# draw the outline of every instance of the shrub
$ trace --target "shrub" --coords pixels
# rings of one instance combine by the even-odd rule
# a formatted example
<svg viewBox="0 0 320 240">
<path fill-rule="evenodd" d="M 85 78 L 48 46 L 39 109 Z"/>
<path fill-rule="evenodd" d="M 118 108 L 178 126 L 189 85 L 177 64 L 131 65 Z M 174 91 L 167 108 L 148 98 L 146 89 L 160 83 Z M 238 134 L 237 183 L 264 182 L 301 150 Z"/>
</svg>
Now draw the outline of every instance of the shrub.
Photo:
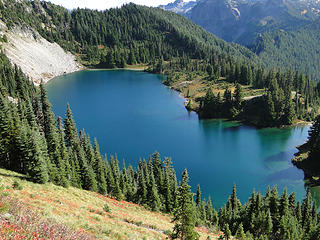
<svg viewBox="0 0 320 240">
<path fill-rule="evenodd" d="M 89 208 L 88 209 L 90 213 L 95 213 L 97 211 L 93 210 L 95 209 Z"/>
<path fill-rule="evenodd" d="M 18 190 L 22 190 L 23 188 L 20 183 L 16 180 L 15 180 L 12 186 L 14 189 Z"/>
<path fill-rule="evenodd" d="M 6 35 L 3 35 L 2 40 L 3 38 L 3 42 L 7 43 L 8 41 L 8 39 Z"/>
<path fill-rule="evenodd" d="M 3 193 L 2 191 L 1 196 L 7 197 L 10 196 L 10 193 L 6 191 L 4 192 Z"/>
<path fill-rule="evenodd" d="M 10 221 L 0 221 L 0 239 L 62 239 L 69 240 L 73 239 L 90 240 L 94 240 L 93 236 L 82 231 L 76 231 L 63 224 L 58 223 L 51 219 L 44 219 L 41 213 L 30 209 L 30 207 L 22 202 L 16 200 L 11 198 L 7 197 L 0 196 L 0 209 L 4 210 L 11 215 Z"/>
<path fill-rule="evenodd" d="M 0 202 L 0 214 L 4 214 L 9 212 L 10 208 L 10 207 L 9 203 L 5 202 Z"/>
<path fill-rule="evenodd" d="M 104 211 L 110 213 L 111 213 L 111 209 L 110 208 L 106 203 L 103 208 Z"/>
<path fill-rule="evenodd" d="M 98 211 L 97 209 L 96 214 L 103 216 L 104 216 L 104 212 L 99 210 Z"/>
<path fill-rule="evenodd" d="M 165 229 L 164 234 L 170 237 L 172 237 L 173 236 L 173 232 L 170 230 L 166 230 Z"/>
</svg>

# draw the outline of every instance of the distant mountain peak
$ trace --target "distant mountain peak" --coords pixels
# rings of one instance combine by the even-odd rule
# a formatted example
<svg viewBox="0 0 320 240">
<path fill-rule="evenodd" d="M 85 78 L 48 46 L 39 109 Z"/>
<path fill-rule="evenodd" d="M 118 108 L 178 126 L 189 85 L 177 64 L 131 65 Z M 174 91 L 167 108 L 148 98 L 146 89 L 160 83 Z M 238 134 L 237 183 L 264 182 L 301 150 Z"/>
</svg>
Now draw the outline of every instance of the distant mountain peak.
<svg viewBox="0 0 320 240">
<path fill-rule="evenodd" d="M 160 5 L 159 8 L 161 8 L 165 10 L 167 10 L 180 14 L 184 15 L 185 14 L 191 10 L 200 0 L 190 0 L 192 1 L 184 0 L 177 0 L 173 2 L 166 5 Z"/>
</svg>

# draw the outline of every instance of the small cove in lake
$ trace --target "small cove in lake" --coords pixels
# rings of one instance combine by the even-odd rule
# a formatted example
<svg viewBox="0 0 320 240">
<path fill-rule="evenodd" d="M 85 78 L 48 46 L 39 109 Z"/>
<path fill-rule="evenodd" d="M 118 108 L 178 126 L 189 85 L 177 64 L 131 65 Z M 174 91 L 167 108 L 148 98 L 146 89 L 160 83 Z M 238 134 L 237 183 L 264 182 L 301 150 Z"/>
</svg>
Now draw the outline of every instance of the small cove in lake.
<svg viewBox="0 0 320 240">
<path fill-rule="evenodd" d="M 136 71 L 124 70 L 91 70 L 74 73 L 56 78 L 47 84 L 48 96 L 53 106 L 53 110 L 56 116 L 65 116 L 66 103 L 70 103 L 78 129 L 85 129 L 90 136 L 98 139 L 102 153 L 112 154 L 117 153 L 120 164 L 124 158 L 127 164 L 137 166 L 140 157 L 146 158 L 156 150 L 163 156 L 172 157 L 174 166 L 179 179 L 184 168 L 188 169 L 190 177 L 190 183 L 195 191 L 196 185 L 200 184 L 204 196 L 211 195 L 215 208 L 223 205 L 232 191 L 233 182 L 237 184 L 238 196 L 242 202 L 247 201 L 254 189 L 264 193 L 268 185 L 277 185 L 280 194 L 286 186 L 289 192 L 297 191 L 297 199 L 301 200 L 305 194 L 305 185 L 303 172 L 292 165 L 291 159 L 297 150 L 295 147 L 305 142 L 308 135 L 309 126 L 298 126 L 280 129 L 272 128 L 259 129 L 221 120 L 199 120 L 196 113 L 187 111 L 184 107 L 184 101 L 178 93 L 168 88 L 161 83 L 163 76 Z M 312 188 L 313 195 L 319 202 L 320 194 L 319 188 Z"/>
</svg>

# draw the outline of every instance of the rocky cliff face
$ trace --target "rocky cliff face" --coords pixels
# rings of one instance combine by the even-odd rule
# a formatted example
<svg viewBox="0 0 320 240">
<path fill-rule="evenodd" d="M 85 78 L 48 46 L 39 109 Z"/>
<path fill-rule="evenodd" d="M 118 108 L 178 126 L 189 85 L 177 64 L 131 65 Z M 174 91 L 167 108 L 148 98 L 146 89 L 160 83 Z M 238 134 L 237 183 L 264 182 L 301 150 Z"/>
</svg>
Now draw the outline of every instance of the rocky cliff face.
<svg viewBox="0 0 320 240">
<path fill-rule="evenodd" d="M 35 84 L 39 84 L 42 81 L 46 82 L 57 76 L 77 71 L 82 69 L 82 66 L 77 62 L 75 57 L 70 53 L 66 52 L 56 43 L 51 43 L 43 38 L 35 31 L 29 27 L 25 26 L 17 26 L 9 30 L 3 22 L 0 22 L 0 36 L 6 36 L 7 42 L 2 43 L 2 48 L 4 52 L 13 64 L 15 64 L 22 69 L 22 70 Z"/>
</svg>

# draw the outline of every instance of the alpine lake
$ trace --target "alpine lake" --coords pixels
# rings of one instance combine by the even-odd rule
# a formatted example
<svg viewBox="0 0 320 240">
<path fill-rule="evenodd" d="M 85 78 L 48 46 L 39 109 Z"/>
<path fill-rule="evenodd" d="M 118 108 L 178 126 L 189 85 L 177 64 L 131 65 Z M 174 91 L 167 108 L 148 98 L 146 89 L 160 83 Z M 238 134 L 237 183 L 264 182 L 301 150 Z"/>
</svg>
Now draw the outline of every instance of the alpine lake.
<svg viewBox="0 0 320 240">
<path fill-rule="evenodd" d="M 297 126 L 279 129 L 275 128 L 269 128 L 259 129 L 234 122 L 221 120 L 199 120 L 196 112 L 188 112 L 184 106 L 184 100 L 178 93 L 161 84 L 164 76 L 129 70 L 87 70 L 58 77 L 50 81 L 46 86 L 49 98 L 53 106 L 53 110 L 56 116 L 65 117 L 66 106 L 69 102 L 79 130 L 83 129 L 90 134 L 92 141 L 95 136 L 100 144 L 101 153 L 117 154 L 121 166 L 124 158 L 127 166 L 130 164 L 136 167 L 140 158 L 145 159 L 155 151 L 159 151 L 162 157 L 171 157 L 179 180 L 182 172 L 186 167 L 189 173 L 190 183 L 194 192 L 198 183 L 201 187 L 202 193 L 206 198 L 210 195 L 216 208 L 223 206 L 231 193 L 233 184 L 236 183 L 238 197 L 242 202 L 247 201 L 253 190 L 265 193 L 267 186 L 277 185 L 280 195 L 286 186 L 289 193 L 296 191 L 298 201 L 305 197 L 307 186 L 304 180 L 304 173 L 291 163 L 291 159 L 297 151 L 296 146 L 304 143 L 307 139 L 310 126 Z M 320 187 L 311 187 L 311 194 L 320 207 Z"/>
</svg>

